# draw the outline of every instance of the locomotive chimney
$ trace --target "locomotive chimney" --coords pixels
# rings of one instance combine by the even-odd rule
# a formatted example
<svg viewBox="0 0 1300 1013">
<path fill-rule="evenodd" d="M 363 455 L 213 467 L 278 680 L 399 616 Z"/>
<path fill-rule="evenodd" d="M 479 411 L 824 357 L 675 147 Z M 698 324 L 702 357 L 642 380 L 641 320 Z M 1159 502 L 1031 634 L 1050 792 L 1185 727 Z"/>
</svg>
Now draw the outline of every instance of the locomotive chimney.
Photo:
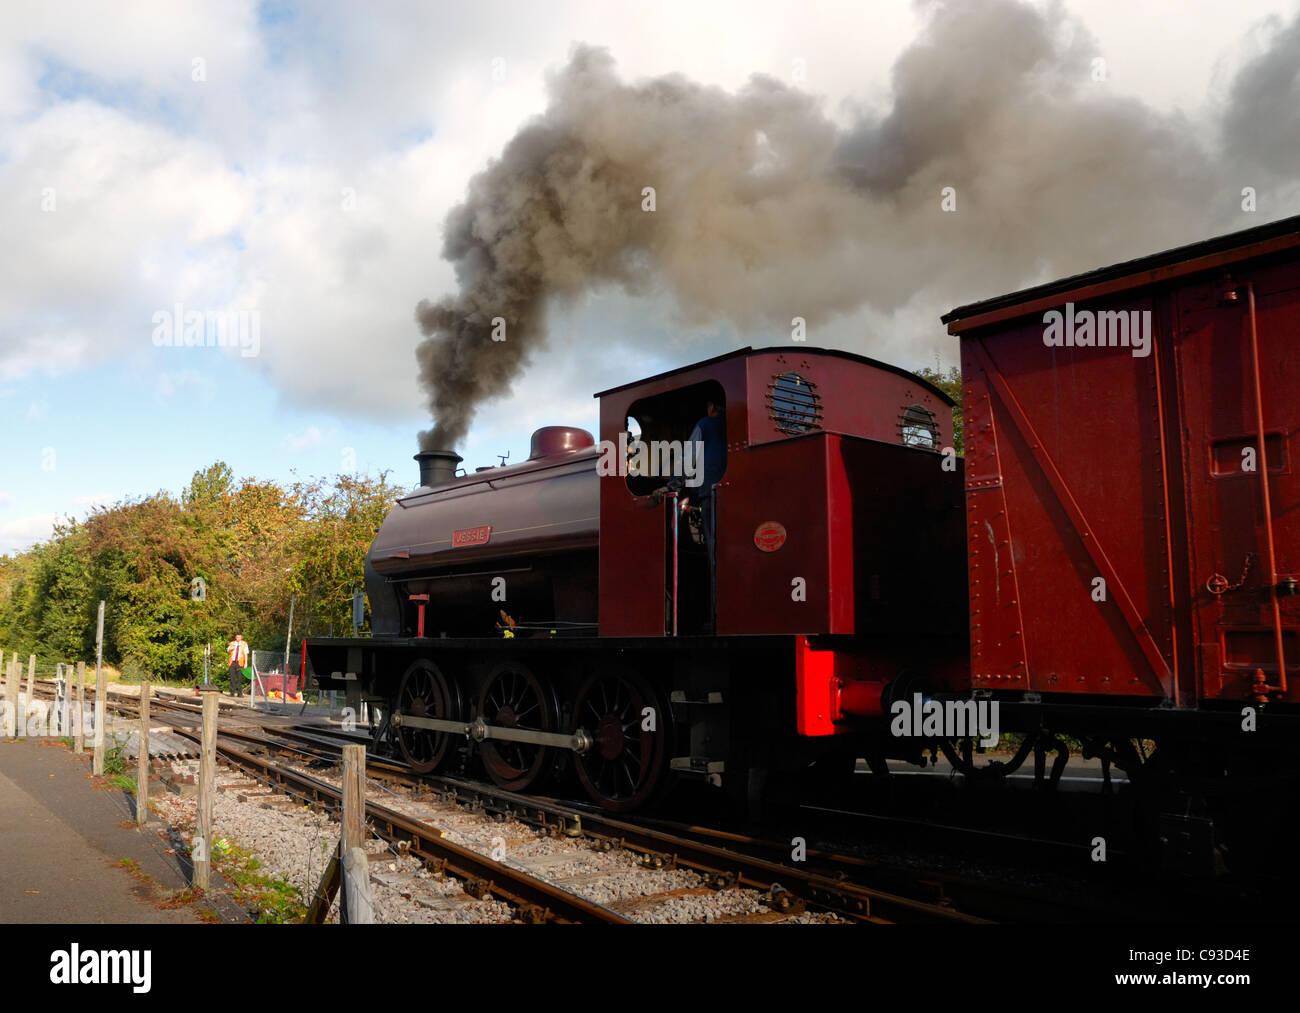
<svg viewBox="0 0 1300 1013">
<path fill-rule="evenodd" d="M 422 451 L 413 456 L 419 465 L 420 483 L 423 488 L 451 481 L 455 476 L 456 469 L 463 459 L 453 451 L 445 450 L 441 451 Z"/>
</svg>

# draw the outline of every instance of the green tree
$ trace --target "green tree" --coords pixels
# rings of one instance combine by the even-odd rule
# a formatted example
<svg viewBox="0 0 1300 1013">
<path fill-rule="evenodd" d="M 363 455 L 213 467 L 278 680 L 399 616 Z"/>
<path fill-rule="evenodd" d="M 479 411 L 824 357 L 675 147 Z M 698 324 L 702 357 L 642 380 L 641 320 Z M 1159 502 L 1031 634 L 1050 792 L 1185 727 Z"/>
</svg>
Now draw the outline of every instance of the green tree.
<svg viewBox="0 0 1300 1013">
<path fill-rule="evenodd" d="M 960 369 L 955 365 L 945 370 L 927 367 L 915 371 L 917 376 L 930 382 L 950 396 L 957 404 L 952 410 L 953 447 L 959 456 L 964 455 L 964 423 L 962 405 L 962 381 Z"/>
<path fill-rule="evenodd" d="M 340 475 L 331 486 L 318 482 L 296 485 L 293 490 L 306 510 L 307 518 L 296 541 L 290 586 L 308 605 L 307 630 L 320 635 L 333 630 L 337 633 L 350 629 L 352 591 L 364 586 L 364 561 L 378 528 L 396 500 L 405 490 L 388 482 L 388 472 L 377 476 Z"/>
<path fill-rule="evenodd" d="M 211 644 L 218 660 L 226 642 L 238 631 L 255 646 L 276 650 L 283 645 L 291 594 L 298 594 L 297 635 L 342 631 L 349 626 L 351 591 L 363 585 L 364 558 L 379 526 L 401 489 L 388 483 L 386 474 L 297 482 L 287 489 L 276 483 L 247 478 L 237 482 L 229 466 L 220 462 L 198 471 L 178 497 L 162 492 L 95 510 L 84 522 L 59 524 L 48 541 L 13 557 L 0 557 L 0 634 L 7 649 L 71 660 L 91 658 L 97 601 L 106 601 L 104 659 L 129 671 L 143 670 L 162 678 L 193 681 L 200 677 L 204 645 Z"/>
</svg>

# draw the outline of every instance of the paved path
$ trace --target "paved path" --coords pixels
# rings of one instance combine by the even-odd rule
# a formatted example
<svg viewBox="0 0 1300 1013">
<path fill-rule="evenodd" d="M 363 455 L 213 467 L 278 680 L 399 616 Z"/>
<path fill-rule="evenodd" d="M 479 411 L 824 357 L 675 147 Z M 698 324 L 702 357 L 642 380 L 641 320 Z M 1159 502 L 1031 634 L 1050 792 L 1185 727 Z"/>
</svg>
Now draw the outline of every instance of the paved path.
<svg viewBox="0 0 1300 1013">
<path fill-rule="evenodd" d="M 23 741 L 0 741 L 0 923 L 192 923 L 200 920 L 199 908 L 212 907 L 224 915 L 231 911 L 226 897 L 208 897 L 195 904 L 169 909 L 157 907 L 158 899 L 188 886 L 187 868 L 178 856 L 166 854 L 167 843 L 157 833 L 160 823 L 142 832 L 134 826 L 134 799 L 116 790 L 101 789 L 89 775 L 90 753 L 80 758 L 50 738 L 30 738 Z M 119 864 L 123 858 L 132 860 L 146 879 Z M 214 872 L 214 887 L 225 884 Z"/>
</svg>

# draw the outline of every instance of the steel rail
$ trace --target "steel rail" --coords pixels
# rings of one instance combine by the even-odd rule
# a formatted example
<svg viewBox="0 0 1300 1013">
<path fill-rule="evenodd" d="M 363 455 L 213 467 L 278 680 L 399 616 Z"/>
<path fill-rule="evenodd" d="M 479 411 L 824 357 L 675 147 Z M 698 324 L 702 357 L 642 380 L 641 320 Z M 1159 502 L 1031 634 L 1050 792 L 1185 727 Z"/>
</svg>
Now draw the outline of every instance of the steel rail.
<svg viewBox="0 0 1300 1013">
<path fill-rule="evenodd" d="M 410 853 L 423 860 L 436 872 L 464 880 L 467 893 L 482 898 L 491 894 L 517 908 L 524 922 L 630 924 L 630 920 L 605 907 L 473 851 L 443 839 L 441 832 L 382 804 L 367 799 L 365 809 L 368 826 L 378 836 L 392 844 L 407 843 Z M 270 761 L 257 757 L 220 740 L 228 733 L 219 730 L 216 750 L 229 764 L 249 772 L 306 803 L 339 815 L 342 805 L 342 790 L 311 775 L 285 769 Z M 199 743 L 202 735 L 178 726 L 174 733 Z M 131 707 L 136 703 L 128 698 L 113 702 Z"/>
<path fill-rule="evenodd" d="M 558 834 L 579 829 L 584 835 L 611 848 L 618 847 L 642 853 L 647 864 L 690 869 L 701 874 L 714 887 L 745 886 L 774 896 L 783 893 L 854 920 L 882 922 L 957 922 L 987 924 L 988 920 L 956 911 L 943 904 L 935 904 L 768 859 L 606 816 L 599 811 L 573 808 L 558 800 L 521 795 L 473 781 L 438 775 L 420 777 L 397 765 L 367 756 L 368 764 L 398 775 L 413 785 L 435 783 L 447 786 L 449 799 L 484 803 L 501 813 Z M 236 735 L 268 748 L 287 749 L 315 758 L 323 758 L 321 752 L 241 730 Z M 324 735 L 313 735 L 293 729 L 276 730 L 273 734 L 304 738 L 314 745 L 332 746 Z M 771 843 L 737 838 L 736 843 L 765 848 Z M 833 856 L 820 856 L 835 864 L 851 865 L 848 860 L 836 863 Z"/>
<path fill-rule="evenodd" d="M 530 810 L 542 811 L 578 822 L 585 834 L 631 850 L 637 850 L 669 867 L 687 868 L 704 874 L 707 881 L 716 886 L 742 886 L 769 893 L 786 892 L 818 907 L 858 921 L 932 923 L 992 924 L 989 920 L 957 911 L 945 905 L 928 903 L 726 847 L 698 841 L 615 818 L 596 811 L 570 809 L 552 799 L 538 799 L 443 775 L 431 779 L 446 785 L 457 793 L 492 797 L 507 806 L 510 814 L 517 816 Z"/>
<path fill-rule="evenodd" d="M 484 897 L 491 893 L 518 908 L 525 921 L 539 922 L 628 924 L 629 920 L 609 909 L 442 838 L 441 832 L 382 804 L 366 800 L 366 820 L 377 835 L 391 843 L 407 842 L 411 852 L 429 863 L 435 871 L 466 880 L 467 892 Z M 338 813 L 342 804 L 342 789 L 306 774 L 289 770 L 220 742 L 220 732 L 216 751 L 234 765 L 257 773 L 289 794 Z M 177 728 L 177 734 L 198 741 L 200 736 Z"/>
<path fill-rule="evenodd" d="M 828 874 L 771 859 L 614 818 L 599 811 L 573 808 L 557 800 L 521 795 L 481 783 L 443 775 L 417 776 L 397 765 L 367 755 L 367 770 L 373 766 L 409 779 L 410 784 L 444 784 L 450 799 L 484 803 L 506 815 L 544 827 L 548 832 L 562 833 L 576 827 L 586 836 L 611 849 L 616 847 L 641 853 L 647 865 L 689 869 L 701 874 L 709 885 L 719 889 L 740 886 L 760 891 L 775 899 L 784 894 L 855 921 L 882 923 L 926 923 L 992 924 L 990 920 L 953 909 L 946 901 L 934 903 L 842 879 L 843 872 Z M 325 735 L 309 735 L 298 729 L 266 729 L 267 735 L 246 730 L 222 729 L 221 736 L 239 738 L 265 748 L 297 752 L 310 758 L 325 759 L 319 751 L 277 740 L 278 732 L 310 740 L 312 745 L 331 746 Z M 317 785 L 329 785 L 309 776 L 285 771 L 273 764 L 218 744 L 219 753 L 239 753 L 254 765 Z M 477 861 L 495 870 L 502 867 L 478 855 Z M 761 847 L 771 844 L 750 839 L 745 845 Z M 409 818 L 380 807 L 411 824 Z M 483 879 L 481 870 L 471 878 Z M 178 729 L 177 733 L 197 738 Z"/>
</svg>

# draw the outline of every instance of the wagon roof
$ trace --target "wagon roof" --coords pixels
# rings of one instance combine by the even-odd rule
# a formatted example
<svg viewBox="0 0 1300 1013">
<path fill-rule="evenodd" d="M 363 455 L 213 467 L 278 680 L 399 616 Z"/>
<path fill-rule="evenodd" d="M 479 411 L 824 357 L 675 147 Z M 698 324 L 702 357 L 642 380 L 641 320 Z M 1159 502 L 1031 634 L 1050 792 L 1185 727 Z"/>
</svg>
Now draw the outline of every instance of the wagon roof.
<svg viewBox="0 0 1300 1013">
<path fill-rule="evenodd" d="M 1161 281 L 1262 255 L 1300 246 L 1300 216 L 1293 216 L 1264 225 L 1216 237 L 1090 271 L 956 308 L 940 318 L 952 334 L 1060 305 L 1064 301 L 1078 301 Z M 1061 299 L 1067 295 L 1076 295 L 1076 300 Z"/>
</svg>

